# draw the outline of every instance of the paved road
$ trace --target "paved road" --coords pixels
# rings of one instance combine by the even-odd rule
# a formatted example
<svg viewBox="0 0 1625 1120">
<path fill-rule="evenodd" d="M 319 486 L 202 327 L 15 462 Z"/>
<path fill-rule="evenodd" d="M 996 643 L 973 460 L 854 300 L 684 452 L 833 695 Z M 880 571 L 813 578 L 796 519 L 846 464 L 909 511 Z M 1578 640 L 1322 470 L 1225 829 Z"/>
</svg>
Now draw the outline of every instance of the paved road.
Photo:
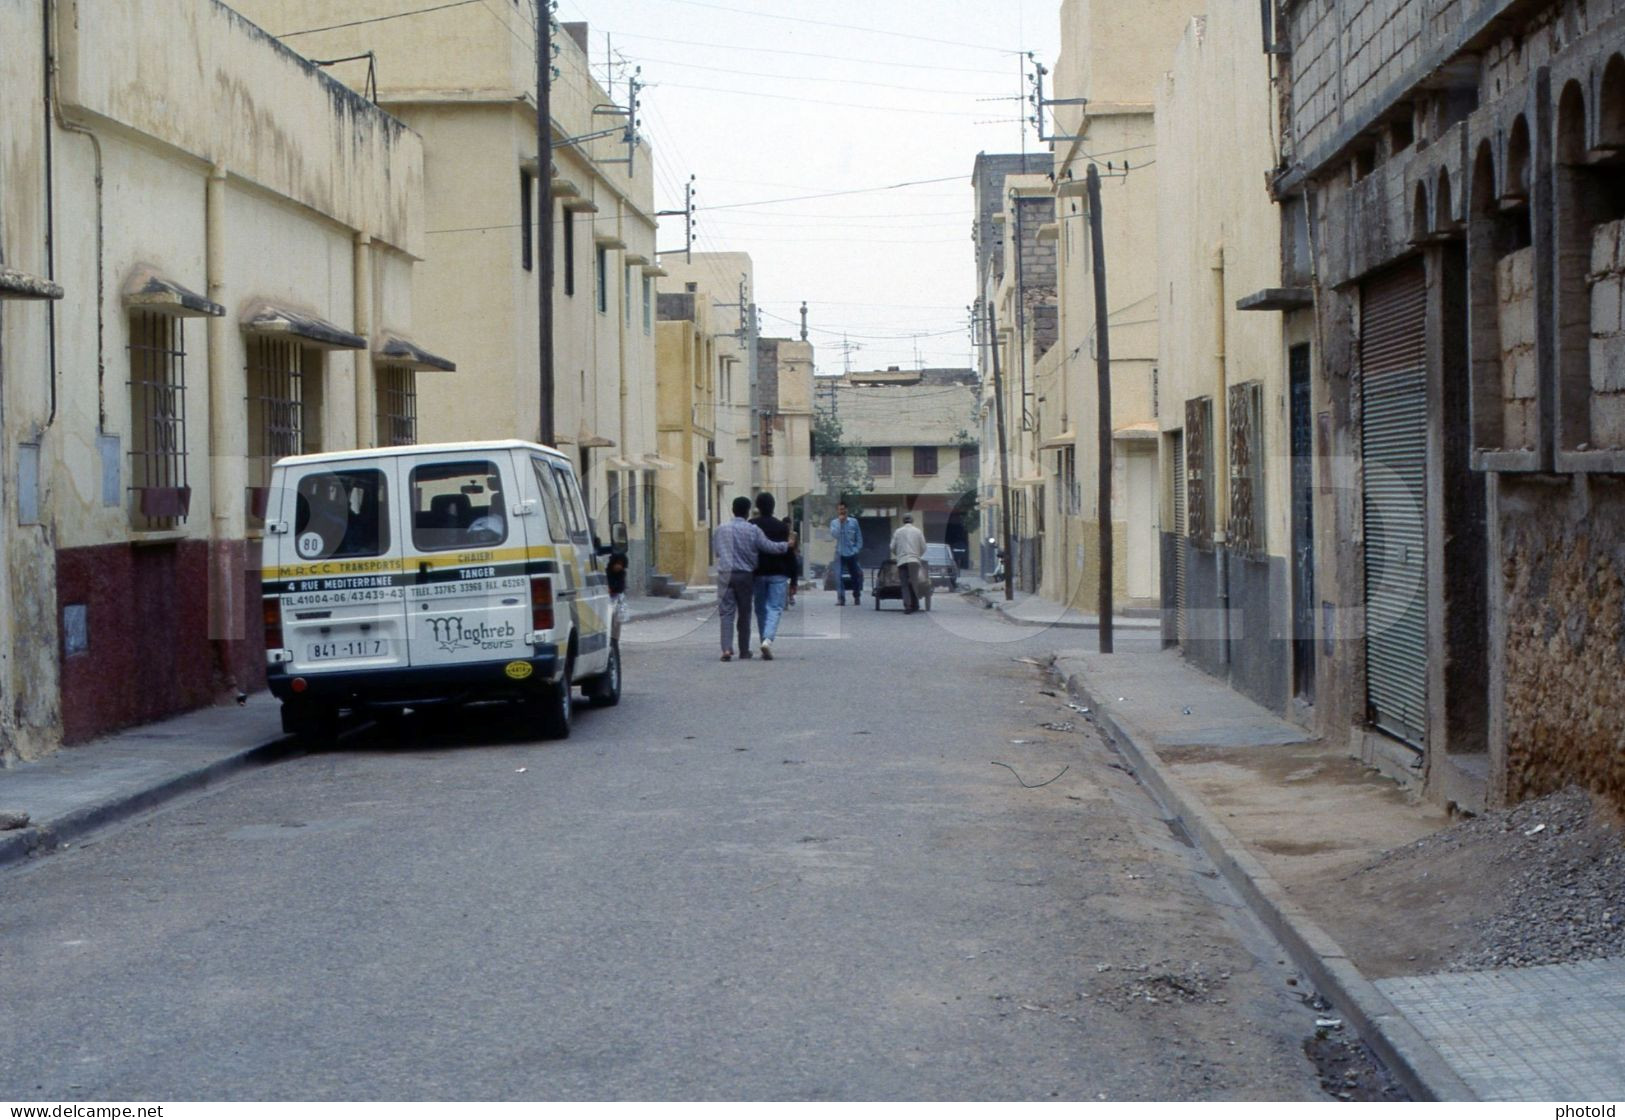
<svg viewBox="0 0 1625 1120">
<path fill-rule="evenodd" d="M 433 1098 L 1026 1099 L 1320 1098 L 1301 1045 L 1314 1026 L 1289 967 L 1088 726 L 1028 661 L 1080 637 L 1022 630 L 946 594 L 929 615 L 836 606 L 818 594 L 790 619 L 775 662 L 718 663 L 714 622 L 700 615 L 649 621 L 628 631 L 623 705 L 584 713 L 569 741 L 536 744 L 523 726 L 491 708 L 368 734 L 329 754 L 289 760 L 0 878 L 0 1099 Z"/>
</svg>

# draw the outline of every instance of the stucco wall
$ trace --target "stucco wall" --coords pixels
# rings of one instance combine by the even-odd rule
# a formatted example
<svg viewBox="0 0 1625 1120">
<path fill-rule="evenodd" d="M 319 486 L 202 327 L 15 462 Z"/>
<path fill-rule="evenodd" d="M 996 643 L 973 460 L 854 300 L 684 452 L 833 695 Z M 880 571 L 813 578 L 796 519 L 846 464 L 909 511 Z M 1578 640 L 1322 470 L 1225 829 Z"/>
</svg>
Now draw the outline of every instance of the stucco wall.
<svg viewBox="0 0 1625 1120">
<path fill-rule="evenodd" d="M 1616 476 L 1577 477 L 1573 482 L 1505 475 L 1500 486 L 1501 593 L 1504 603 L 1504 686 L 1505 796 L 1509 801 L 1540 795 L 1570 782 L 1580 782 L 1625 808 L 1625 605 L 1625 481 Z"/>
</svg>

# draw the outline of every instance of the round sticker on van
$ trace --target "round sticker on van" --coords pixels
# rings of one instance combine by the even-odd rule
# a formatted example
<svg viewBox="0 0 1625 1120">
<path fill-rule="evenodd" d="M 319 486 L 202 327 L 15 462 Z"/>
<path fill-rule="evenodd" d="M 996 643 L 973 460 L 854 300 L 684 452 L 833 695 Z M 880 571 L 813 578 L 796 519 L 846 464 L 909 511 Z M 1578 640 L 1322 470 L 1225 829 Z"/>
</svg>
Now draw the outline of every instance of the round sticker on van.
<svg viewBox="0 0 1625 1120">
<path fill-rule="evenodd" d="M 532 675 L 533 667 L 529 661 L 516 661 L 508 662 L 505 668 L 505 673 L 511 680 L 523 680 Z"/>
<path fill-rule="evenodd" d="M 300 556 L 307 558 L 315 558 L 321 555 L 325 546 L 325 539 L 317 532 L 306 532 L 297 539 L 297 550 Z"/>
</svg>

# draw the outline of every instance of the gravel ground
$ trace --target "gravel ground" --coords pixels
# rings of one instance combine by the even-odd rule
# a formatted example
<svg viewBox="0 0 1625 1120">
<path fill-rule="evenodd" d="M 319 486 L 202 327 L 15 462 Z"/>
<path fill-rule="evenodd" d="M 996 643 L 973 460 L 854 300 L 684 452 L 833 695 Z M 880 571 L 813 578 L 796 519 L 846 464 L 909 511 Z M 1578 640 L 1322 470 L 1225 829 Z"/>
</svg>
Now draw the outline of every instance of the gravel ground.
<svg viewBox="0 0 1625 1120">
<path fill-rule="evenodd" d="M 1456 952 L 1445 964 L 1452 971 L 1547 964 L 1625 956 L 1625 833 L 1616 814 L 1581 788 L 1574 787 L 1466 820 L 1389 854 L 1382 862 L 1396 866 L 1419 860 L 1435 865 L 1446 857 L 1458 868 L 1482 870 L 1481 884 L 1495 884 L 1493 902 L 1472 916 L 1460 931 Z"/>
</svg>

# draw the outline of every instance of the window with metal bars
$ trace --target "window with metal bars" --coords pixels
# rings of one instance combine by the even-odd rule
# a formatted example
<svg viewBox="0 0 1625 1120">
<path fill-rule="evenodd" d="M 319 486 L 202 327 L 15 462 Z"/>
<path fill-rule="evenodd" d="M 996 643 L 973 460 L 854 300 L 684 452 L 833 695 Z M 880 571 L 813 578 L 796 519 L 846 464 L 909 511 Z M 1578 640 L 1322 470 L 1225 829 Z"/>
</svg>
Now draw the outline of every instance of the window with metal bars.
<svg viewBox="0 0 1625 1120">
<path fill-rule="evenodd" d="M 403 446 L 417 443 L 415 371 L 403 366 L 393 365 L 380 365 L 376 373 L 376 396 L 377 442 L 379 446 Z"/>
<path fill-rule="evenodd" d="M 176 527 L 188 517 L 190 493 L 186 445 L 186 405 L 184 319 L 151 312 L 141 311 L 129 315 L 130 401 L 131 524 L 138 530 L 162 530 Z"/>
<path fill-rule="evenodd" d="M 528 170 L 520 169 L 520 216 L 521 266 L 526 271 L 532 271 L 534 266 L 534 236 L 532 175 Z"/>
<path fill-rule="evenodd" d="M 1187 399 L 1184 444 L 1187 498 L 1186 515 L 1189 535 L 1196 546 L 1204 549 L 1212 547 L 1214 535 L 1214 495 L 1211 479 L 1213 467 L 1210 443 L 1213 424 L 1213 403 L 1210 397 Z"/>
<path fill-rule="evenodd" d="M 1232 550 L 1239 555 L 1261 559 L 1267 554 L 1265 538 L 1263 466 L 1264 462 L 1262 381 L 1251 381 L 1229 387 L 1227 412 L 1229 425 L 1230 515 L 1227 529 Z"/>
<path fill-rule="evenodd" d="M 935 475 L 938 471 L 938 448 L 934 446 L 915 446 L 913 453 L 913 475 L 922 477 Z"/>
<path fill-rule="evenodd" d="M 322 381 L 320 352 L 285 339 L 253 336 L 249 337 L 247 373 L 248 454 L 247 471 L 249 527 L 258 528 L 263 522 L 272 464 L 278 459 L 319 449 Z"/>
</svg>

